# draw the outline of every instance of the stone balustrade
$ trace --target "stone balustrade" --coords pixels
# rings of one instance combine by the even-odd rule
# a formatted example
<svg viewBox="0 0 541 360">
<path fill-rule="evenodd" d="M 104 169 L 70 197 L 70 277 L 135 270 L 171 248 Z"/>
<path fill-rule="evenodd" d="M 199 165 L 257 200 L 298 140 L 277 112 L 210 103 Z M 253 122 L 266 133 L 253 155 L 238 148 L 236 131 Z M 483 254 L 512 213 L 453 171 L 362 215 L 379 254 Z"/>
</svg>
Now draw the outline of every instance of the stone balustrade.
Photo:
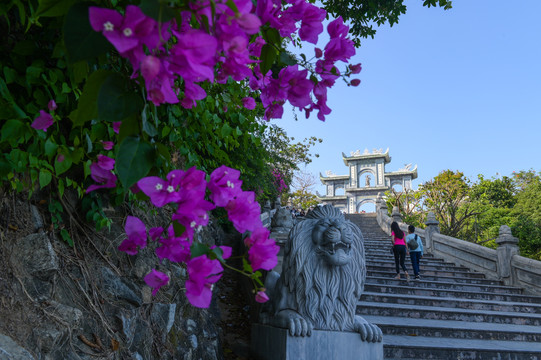
<svg viewBox="0 0 541 360">
<path fill-rule="evenodd" d="M 431 211 L 427 217 L 425 229 L 416 229 L 416 233 L 422 238 L 425 251 L 454 263 L 485 274 L 487 278 L 501 280 L 506 285 L 522 287 L 526 293 L 541 295 L 541 261 L 526 258 L 519 255 L 518 239 L 512 236 L 510 228 L 504 225 L 500 227 L 499 237 L 495 240 L 499 247 L 495 250 L 463 240 L 440 234 L 437 220 Z M 393 208 L 392 215 L 388 217 L 388 209 L 380 193 L 376 202 L 376 213 L 378 223 L 383 230 L 390 234 L 390 225 L 393 221 L 397 222 L 402 230 L 407 232 L 407 224 L 403 222 L 397 207 Z"/>
</svg>

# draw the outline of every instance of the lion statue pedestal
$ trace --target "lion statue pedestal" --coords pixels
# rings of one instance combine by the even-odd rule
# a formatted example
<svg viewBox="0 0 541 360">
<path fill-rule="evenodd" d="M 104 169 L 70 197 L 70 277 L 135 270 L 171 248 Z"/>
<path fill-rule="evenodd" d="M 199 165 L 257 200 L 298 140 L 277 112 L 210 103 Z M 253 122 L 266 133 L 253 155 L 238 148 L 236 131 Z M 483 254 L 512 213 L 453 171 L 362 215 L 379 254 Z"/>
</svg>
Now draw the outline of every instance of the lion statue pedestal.
<svg viewBox="0 0 541 360">
<path fill-rule="evenodd" d="M 291 229 L 285 247 L 281 275 L 275 272 L 268 273 L 265 283 L 270 301 L 263 306 L 260 316 L 261 324 L 255 324 L 252 329 L 252 355 L 260 360 L 283 359 L 383 359 L 382 331 L 356 314 L 356 306 L 364 287 L 366 273 L 363 238 L 357 226 L 345 219 L 340 211 L 329 204 L 315 209 Z"/>
</svg>

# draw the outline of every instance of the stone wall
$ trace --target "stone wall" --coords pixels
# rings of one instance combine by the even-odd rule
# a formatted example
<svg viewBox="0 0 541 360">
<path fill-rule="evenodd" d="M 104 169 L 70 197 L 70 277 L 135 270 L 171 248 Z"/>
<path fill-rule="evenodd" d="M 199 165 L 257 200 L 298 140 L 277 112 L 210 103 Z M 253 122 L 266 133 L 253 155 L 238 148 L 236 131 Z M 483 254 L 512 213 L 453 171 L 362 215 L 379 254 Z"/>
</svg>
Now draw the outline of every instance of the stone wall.
<svg viewBox="0 0 541 360">
<path fill-rule="evenodd" d="M 107 215 L 115 221 L 109 230 L 94 232 L 91 227 L 74 219 L 64 222 L 79 227 L 74 238 L 74 247 L 70 247 L 43 226 L 44 222 L 38 214 L 44 210 L 23 200 L 13 199 L 13 205 L 0 207 L 0 217 L 10 223 L 0 228 L 0 359 L 42 359 L 46 360 L 83 359 L 223 359 L 220 336 L 218 307 L 214 301 L 209 309 L 197 309 L 188 303 L 184 294 L 182 278 L 187 277 L 184 267 L 165 261 L 159 265 L 151 245 L 135 256 L 129 256 L 116 249 L 125 236 L 122 226 L 126 214 L 112 209 L 106 209 Z M 154 267 L 169 274 L 172 281 L 154 297 L 142 279 Z M 132 209 L 130 213 L 139 216 L 152 226 L 164 225 L 168 215 Z M 204 242 L 221 244 L 225 237 L 217 225 L 210 225 L 200 236 Z"/>
<path fill-rule="evenodd" d="M 438 223 L 433 213 L 429 213 L 426 221 L 427 229 L 416 229 L 416 233 L 422 238 L 426 251 L 454 263 L 485 274 L 488 278 L 502 281 L 507 285 L 522 287 L 527 294 L 541 295 L 541 262 L 520 256 L 518 248 L 518 239 L 513 237 L 508 226 L 501 226 L 499 237 L 495 240 L 499 247 L 495 250 L 466 241 L 448 236 L 439 233 Z M 402 230 L 407 231 L 407 224 L 403 223 L 397 208 L 393 209 L 391 217 L 388 216 L 388 209 L 380 193 L 376 203 L 376 210 L 378 223 L 383 230 L 390 234 L 390 224 L 394 221 L 398 222 Z"/>
</svg>

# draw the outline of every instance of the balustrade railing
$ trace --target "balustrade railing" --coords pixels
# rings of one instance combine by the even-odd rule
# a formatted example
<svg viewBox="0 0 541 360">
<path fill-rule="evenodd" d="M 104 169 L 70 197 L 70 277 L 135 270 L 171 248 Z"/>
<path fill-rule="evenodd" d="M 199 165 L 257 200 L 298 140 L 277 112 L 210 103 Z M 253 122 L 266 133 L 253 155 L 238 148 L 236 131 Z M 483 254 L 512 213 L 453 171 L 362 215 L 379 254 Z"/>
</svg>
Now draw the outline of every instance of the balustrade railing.
<svg viewBox="0 0 541 360">
<path fill-rule="evenodd" d="M 445 259 L 456 264 L 461 265 L 485 274 L 487 278 L 501 280 L 506 285 L 522 287 L 528 293 L 541 295 L 541 261 L 526 258 L 519 255 L 518 239 L 512 236 L 510 228 L 504 225 L 500 227 L 499 236 L 495 241 L 498 245 L 496 250 L 463 240 L 448 236 L 439 233 L 439 224 L 432 212 L 427 215 L 426 229 L 416 229 L 416 233 L 423 239 L 423 244 L 427 252 Z M 390 226 L 393 221 L 397 222 L 402 230 L 406 232 L 408 225 L 402 221 L 398 208 L 394 207 L 390 218 L 388 214 L 388 209 L 380 193 L 376 202 L 376 210 L 378 225 L 390 235 Z"/>
</svg>

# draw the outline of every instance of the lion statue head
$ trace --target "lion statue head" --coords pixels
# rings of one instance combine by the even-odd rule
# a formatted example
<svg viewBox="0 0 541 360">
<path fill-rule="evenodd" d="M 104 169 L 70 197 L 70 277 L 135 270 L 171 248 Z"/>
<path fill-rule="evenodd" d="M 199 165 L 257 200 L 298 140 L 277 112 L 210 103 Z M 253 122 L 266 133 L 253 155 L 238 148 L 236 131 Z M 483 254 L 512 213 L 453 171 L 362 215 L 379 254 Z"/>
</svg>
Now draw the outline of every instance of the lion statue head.
<svg viewBox="0 0 541 360">
<path fill-rule="evenodd" d="M 281 275 L 274 272 L 267 275 L 266 286 L 272 302 L 262 311 L 267 313 L 263 318 L 263 322 L 280 327 L 289 328 L 291 335 L 302 336 L 309 336 L 312 329 L 343 331 L 359 331 L 365 341 L 381 341 L 381 330 L 355 314 L 357 303 L 363 290 L 366 274 L 363 237 L 358 227 L 346 219 L 339 209 L 326 205 L 313 210 L 291 230 L 285 248 Z"/>
</svg>

